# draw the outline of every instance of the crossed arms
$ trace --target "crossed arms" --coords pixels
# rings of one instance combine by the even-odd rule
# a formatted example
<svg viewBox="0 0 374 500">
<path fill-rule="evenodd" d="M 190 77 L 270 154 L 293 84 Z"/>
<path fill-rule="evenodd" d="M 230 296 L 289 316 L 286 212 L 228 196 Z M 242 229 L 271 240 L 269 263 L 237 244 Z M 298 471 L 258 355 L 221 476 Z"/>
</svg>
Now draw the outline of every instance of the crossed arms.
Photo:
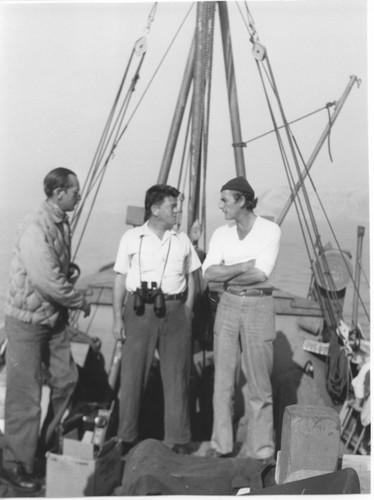
<svg viewBox="0 0 374 500">
<path fill-rule="evenodd" d="M 207 268 L 204 274 L 205 279 L 210 282 L 224 283 L 234 285 L 252 285 L 266 281 L 267 277 L 265 273 L 259 269 L 255 267 L 255 259 L 246 262 L 230 265 L 216 264 L 218 265 L 212 265 Z"/>
</svg>

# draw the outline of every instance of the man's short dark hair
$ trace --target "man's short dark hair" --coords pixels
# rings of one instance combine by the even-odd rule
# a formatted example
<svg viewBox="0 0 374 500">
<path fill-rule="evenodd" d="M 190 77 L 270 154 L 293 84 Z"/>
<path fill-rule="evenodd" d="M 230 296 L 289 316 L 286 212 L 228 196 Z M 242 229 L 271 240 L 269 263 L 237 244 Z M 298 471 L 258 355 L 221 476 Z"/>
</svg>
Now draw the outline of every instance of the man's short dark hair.
<svg viewBox="0 0 374 500">
<path fill-rule="evenodd" d="M 163 184 L 158 184 L 149 188 L 146 193 L 145 200 L 145 214 L 144 221 L 146 221 L 150 218 L 151 214 L 151 207 L 154 205 L 161 205 L 166 197 L 170 197 L 177 198 L 180 193 L 177 189 L 169 185 Z"/>
<path fill-rule="evenodd" d="M 233 196 L 236 202 L 238 202 L 241 197 L 245 197 L 245 208 L 249 211 L 253 210 L 257 205 L 258 198 L 253 198 L 251 194 L 241 192 L 237 191 L 232 191 Z"/>
<path fill-rule="evenodd" d="M 62 167 L 58 167 L 49 172 L 44 179 L 44 191 L 47 197 L 48 198 L 52 197 L 54 190 L 58 188 L 63 188 L 65 189 L 71 186 L 71 183 L 69 179 L 69 175 L 77 176 L 74 172 L 66 168 Z"/>
</svg>

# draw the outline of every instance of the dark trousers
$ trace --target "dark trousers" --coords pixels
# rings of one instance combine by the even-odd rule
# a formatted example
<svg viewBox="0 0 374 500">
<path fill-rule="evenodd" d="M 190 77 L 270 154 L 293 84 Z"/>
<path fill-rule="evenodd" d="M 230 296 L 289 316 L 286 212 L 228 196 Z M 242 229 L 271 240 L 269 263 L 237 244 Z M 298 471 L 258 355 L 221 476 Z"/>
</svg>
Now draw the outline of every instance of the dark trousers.
<svg viewBox="0 0 374 500">
<path fill-rule="evenodd" d="M 62 417 L 68 405 L 78 379 L 78 371 L 71 354 L 70 343 L 65 323 L 60 323 L 53 329 L 47 326 L 28 324 L 10 317 L 5 318 L 5 330 L 8 341 L 6 355 L 5 441 L 3 451 L 3 467 L 10 467 L 17 463 L 23 464 L 28 472 L 32 472 L 40 434 L 41 406 L 41 399 L 44 374 L 43 369 L 43 363 L 46 369 L 47 383 L 51 389 L 49 406 L 41 437 L 42 441 L 39 445 L 43 451 L 53 439 L 56 428 Z"/>
<path fill-rule="evenodd" d="M 141 400 L 145 390 L 156 347 L 158 348 L 161 375 L 164 397 L 164 442 L 170 446 L 177 444 L 185 444 L 191 440 L 189 413 L 188 395 L 192 353 L 191 348 L 191 315 L 185 304 L 179 301 L 166 301 L 166 314 L 164 318 L 159 318 L 155 315 L 152 304 L 146 304 L 144 314 L 140 316 L 136 315 L 133 309 L 134 296 L 130 295 L 125 308 L 125 318 L 126 340 L 122 349 L 120 401 L 120 417 L 118 437 L 127 442 L 132 442 L 138 438 L 138 420 Z"/>
</svg>

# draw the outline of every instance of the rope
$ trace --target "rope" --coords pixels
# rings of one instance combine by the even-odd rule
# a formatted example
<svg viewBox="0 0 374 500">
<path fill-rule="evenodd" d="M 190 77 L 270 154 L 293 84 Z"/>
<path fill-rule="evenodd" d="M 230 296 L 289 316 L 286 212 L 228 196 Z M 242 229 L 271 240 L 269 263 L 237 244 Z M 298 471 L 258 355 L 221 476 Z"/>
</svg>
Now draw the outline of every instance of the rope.
<svg viewBox="0 0 374 500">
<path fill-rule="evenodd" d="M 344 348 L 340 344 L 340 340 L 335 332 L 331 332 L 329 349 L 326 361 L 325 368 L 326 388 L 334 404 L 342 403 L 345 400 L 350 387 L 351 375 L 350 365 Z"/>
<path fill-rule="evenodd" d="M 313 231 L 316 237 L 315 246 L 315 254 L 318 254 L 321 258 L 324 269 L 320 268 L 320 264 L 318 259 L 316 259 L 316 269 L 321 282 L 326 284 L 326 280 L 329 281 L 330 289 L 334 290 L 334 284 L 328 269 L 328 267 L 320 237 L 306 188 L 303 182 L 302 189 L 305 203 L 306 203 Z M 272 85 L 278 104 L 279 108 L 285 128 L 294 162 L 299 179 L 301 179 L 301 171 L 294 146 L 292 133 L 288 123 L 287 122 L 273 76 L 269 60 L 267 57 L 267 62 Z M 332 324 L 336 327 L 338 322 L 334 311 L 329 300 L 327 300 L 328 315 Z"/>
<path fill-rule="evenodd" d="M 76 247 L 74 256 L 76 256 L 80 246 L 96 201 L 101 184 L 109 162 L 114 156 L 114 152 L 128 127 L 138 108 L 155 77 L 160 67 L 186 20 L 193 6 L 192 4 L 168 47 L 168 48 L 126 124 L 123 126 L 124 120 L 139 77 L 141 67 L 144 61 L 146 50 L 146 45 L 144 42 L 144 37 L 135 42 L 132 52 L 123 77 L 96 151 L 82 193 L 82 202 L 73 215 L 72 220 L 72 232 L 76 229 L 79 220 L 88 197 L 96 186 L 96 188 L 90 208 L 79 239 Z M 138 51 L 142 52 L 139 63 L 135 71 L 128 90 L 119 109 L 115 118 L 116 111 L 119 107 L 120 99 L 133 57 Z M 148 17 L 147 25 L 144 29 L 145 33 L 149 33 L 151 24 L 154 20 L 157 2 L 152 7 Z M 109 150 L 109 151 L 103 164 L 105 152 Z"/>
<path fill-rule="evenodd" d="M 320 206 L 322 210 L 331 232 L 340 254 L 343 254 L 343 251 L 339 243 L 331 223 L 321 199 L 316 188 L 309 171 L 307 174 Z M 365 314 L 370 323 L 370 317 L 368 312 L 363 301 L 362 297 L 354 280 L 354 278 L 350 269 L 344 258 L 343 257 L 343 262 L 351 280 L 355 290 L 358 294 L 359 299 Z M 294 137 L 295 144 L 298 150 L 298 152 L 305 166 L 306 166 L 305 162 L 302 156 L 299 147 Z M 336 289 L 335 292 L 336 295 Z"/>
<path fill-rule="evenodd" d="M 321 242 L 319 242 L 320 237 L 321 236 L 317 235 L 317 240 L 315 246 L 316 250 L 315 257 L 315 263 L 317 267 L 317 271 L 318 275 L 322 282 L 325 289 L 330 289 L 330 295 L 336 302 L 338 298 L 336 287 L 331 275 L 327 262 L 325 255 L 325 251 L 323 247 Z M 299 156 L 305 167 L 305 162 L 303 158 L 294 135 L 292 133 L 292 138 Z M 315 192 L 318 198 L 323 209 L 322 203 L 319 197 L 316 189 L 309 172 L 308 173 L 308 177 Z M 322 268 L 319 267 L 319 263 L 318 256 L 321 256 L 322 262 Z M 342 311 L 339 305 L 338 319 L 341 317 Z M 320 299 L 322 298 L 319 292 L 319 288 L 316 289 Z M 325 210 L 324 212 L 326 217 L 331 227 L 331 225 L 328 219 Z M 335 317 L 335 312 L 332 316 Z"/>
<path fill-rule="evenodd" d="M 96 149 L 89 171 L 83 186 L 81 195 L 82 201 L 73 214 L 71 224 L 73 234 L 77 224 L 93 182 L 97 173 L 99 163 L 101 160 L 103 153 L 103 146 L 110 127 L 110 124 L 112 120 L 122 92 L 123 88 L 135 51 L 133 46 L 132 51 L 121 82 L 114 101 L 105 126 Z"/>
<path fill-rule="evenodd" d="M 96 189 L 92 199 L 88 214 L 85 221 L 75 249 L 74 257 L 75 259 L 81 244 L 98 195 L 107 168 L 110 160 L 113 156 L 118 143 L 119 142 L 114 139 L 108 155 L 103 165 L 98 171 L 104 152 L 100 157 L 95 168 L 96 177 L 92 176 L 91 181 L 87 188 L 85 196 L 78 212 L 80 216 L 88 198 L 96 184 Z M 122 123 L 132 95 L 135 89 L 135 86 L 138 79 L 139 72 L 144 60 L 144 54 L 143 54 L 137 68 L 134 76 L 131 82 L 129 89 L 113 126 L 109 133 L 109 126 L 106 131 L 105 144 L 105 149 L 108 149 L 113 135 L 118 136 L 118 130 Z M 73 221 L 74 226 L 73 229 L 75 229 L 78 221 L 78 216 Z"/>
<path fill-rule="evenodd" d="M 335 106 L 335 102 L 333 103 L 329 102 L 324 106 L 306 114 L 287 123 L 290 125 L 298 122 L 302 120 L 310 117 L 322 111 L 328 110 L 329 116 L 330 116 L 329 110 L 328 108 L 332 106 Z M 243 142 L 244 143 L 234 143 L 233 145 L 234 147 L 246 145 L 257 140 L 275 132 L 274 128 L 273 130 L 268 131 L 248 140 Z M 277 129 L 282 129 L 286 127 L 284 125 L 280 125 Z"/>
<path fill-rule="evenodd" d="M 280 99 L 272 73 L 270 63 L 267 56 L 264 57 L 268 65 L 266 69 L 261 61 L 261 66 L 256 57 L 256 61 L 262 82 L 266 97 L 274 128 L 276 131 L 277 137 L 281 152 L 289 183 L 291 183 L 292 176 L 289 164 L 285 154 L 284 147 L 282 143 L 270 101 L 261 71 L 262 67 L 267 77 L 268 81 L 277 101 L 287 135 L 289 144 L 293 157 L 294 162 L 299 178 L 301 178 L 301 173 L 291 135 L 290 129 L 286 119 Z M 303 195 L 308 209 L 310 219 L 316 239 L 314 249 L 315 257 L 320 254 L 322 261 L 325 261 L 324 253 L 313 214 L 311 208 L 310 202 L 304 184 L 302 184 Z M 327 313 L 330 323 L 336 327 L 338 323 L 335 313 L 329 300 L 327 300 Z M 320 268 L 318 259 L 316 259 L 317 264 L 316 269 L 322 284 L 326 277 Z M 304 231 L 303 234 L 309 258 L 312 263 L 312 261 L 306 240 Z M 311 234 L 303 211 L 304 221 L 310 236 Z M 298 193 L 296 198 L 302 210 L 303 210 Z M 302 227 L 300 213 L 298 213 L 301 229 Z M 324 265 L 324 269 L 328 269 L 327 265 Z M 297 203 L 294 204 L 297 208 Z M 333 288 L 333 283 L 330 287 Z"/>
<path fill-rule="evenodd" d="M 290 124 L 286 119 L 283 108 L 273 75 L 270 63 L 266 53 L 266 49 L 258 42 L 258 35 L 254 27 L 253 17 L 250 17 L 249 26 L 251 34 L 251 40 L 254 45 L 253 51 L 264 89 L 274 129 L 245 143 L 235 144 L 236 147 L 241 147 L 249 142 L 272 132 L 276 133 L 279 146 L 288 181 L 290 185 L 294 182 L 291 170 L 279 132 L 280 128 L 285 129 L 289 145 L 303 194 L 303 199 L 308 210 L 309 218 L 315 238 L 313 249 L 315 257 L 314 267 L 312 267 L 314 277 L 318 276 L 321 287 L 315 286 L 315 292 L 321 305 L 324 317 L 328 320 L 328 326 L 338 332 L 338 325 L 342 316 L 342 305 L 339 301 L 335 283 L 331 274 L 314 215 L 305 185 L 302 181 L 302 177 L 297 155 L 301 158 L 306 167 L 294 136 L 291 131 Z M 343 382 L 349 380 L 349 364 L 347 360 L 347 353 L 344 348 L 336 353 L 330 354 L 329 365 L 346 363 L 348 367 L 345 371 L 339 366 L 334 366 L 330 369 L 334 375 L 338 372 L 339 377 L 343 377 Z M 310 261 L 312 264 L 311 255 L 307 242 L 304 226 L 311 238 L 311 233 L 298 192 L 294 200 L 296 209 Z M 283 122 L 282 128 L 277 125 L 265 84 L 261 67 L 267 77 L 268 83 L 274 94 Z M 321 201 L 308 171 L 309 178 L 336 241 L 337 240 Z M 331 123 L 330 107 L 336 103 L 327 103 L 325 107 L 307 115 L 314 114 L 326 108 L 331 129 Z M 325 306 L 322 308 L 322 293 L 324 289 L 330 291 L 326 294 Z M 331 147 L 331 137 L 329 132 L 328 139 L 328 146 L 330 159 L 332 162 Z M 330 381 L 333 386 L 336 382 L 330 377 Z M 350 271 L 347 266 L 351 280 L 354 281 Z M 304 118 L 304 116 L 292 122 L 293 123 Z M 300 211 L 304 217 L 302 222 Z M 362 302 L 366 315 L 368 315 Z M 342 252 L 338 244 L 339 251 Z"/>
<path fill-rule="evenodd" d="M 155 78 L 172 47 L 175 41 L 187 19 L 193 7 L 193 3 L 187 12 L 171 41 L 160 61 L 155 70 L 149 82 L 141 96 L 133 111 L 120 136 L 119 141 L 128 127 L 139 107 Z"/>
<path fill-rule="evenodd" d="M 105 126 L 93 159 L 82 190 L 82 202 L 73 214 L 72 221 L 72 231 L 74 232 L 86 200 L 96 182 L 95 177 L 99 169 L 99 167 L 109 143 L 108 135 L 111 123 L 115 114 L 131 64 L 134 54 L 138 55 L 142 50 L 144 59 L 145 49 L 144 37 L 135 42 L 124 74 Z M 154 20 L 157 7 L 157 2 L 155 2 L 150 10 L 146 27 L 144 28 L 144 32 L 148 35 L 151 25 Z M 131 93 L 128 92 L 117 118 L 117 123 L 120 116 L 123 115 L 125 105 L 129 103 Z M 137 79 L 138 78 L 133 77 L 133 87 Z M 137 67 L 139 72 L 141 64 Z M 111 137 L 114 129 L 114 127 L 110 136 Z"/>
<path fill-rule="evenodd" d="M 304 199 L 307 204 L 314 231 L 316 235 L 315 250 L 315 257 L 320 256 L 320 260 L 316 258 L 315 262 L 316 270 L 319 277 L 324 288 L 328 288 L 331 290 L 330 295 L 338 305 L 338 311 L 334 310 L 330 301 L 330 297 L 328 297 L 327 303 L 328 315 L 332 324 L 336 329 L 337 325 L 337 320 L 336 316 L 338 313 L 338 319 L 342 314 L 342 308 L 337 300 L 337 291 L 328 266 L 323 247 L 322 246 L 308 196 L 304 184 L 302 184 Z M 267 75 L 269 83 L 276 96 L 283 119 L 289 141 L 292 139 L 296 146 L 296 141 L 289 127 L 290 124 L 286 121 L 276 88 L 275 81 L 273 79 L 269 60 L 266 56 L 266 60 L 269 68 L 269 71 L 264 70 Z M 293 147 L 290 145 L 294 158 L 295 163 L 300 179 L 301 177 L 301 173 L 295 155 Z M 328 112 L 330 126 L 331 122 L 330 107 L 337 103 L 333 102 L 331 103 L 327 103 L 325 107 Z M 331 230 L 334 235 L 335 241 L 337 241 L 329 220 L 319 197 L 318 197 L 326 218 L 327 219 Z M 292 176 L 288 165 L 284 162 L 287 171 L 288 168 L 287 176 L 289 181 Z M 278 138 L 278 142 L 280 141 L 278 132 L 280 127 L 276 127 L 275 131 L 276 131 Z M 331 150 L 331 146 L 329 141 L 329 154 L 332 162 Z M 316 292 L 320 300 L 321 298 L 320 293 L 318 288 L 316 288 Z M 360 296 L 360 299 L 366 314 L 368 316 L 367 312 Z M 302 227 L 299 210 L 297 209 L 299 219 L 301 227 Z M 305 233 L 302 228 L 305 243 L 306 243 Z M 258 68 L 260 68 L 259 62 L 256 57 Z M 316 189 L 312 183 L 313 188 L 318 196 Z M 304 213 L 303 212 L 305 224 L 307 224 Z M 354 281 L 350 272 L 349 272 L 352 282 Z M 270 102 L 267 97 L 268 106 L 270 106 Z M 274 118 L 272 113 L 273 124 L 275 124 Z M 301 207 L 301 202 L 298 197 L 298 201 Z M 282 154 L 284 157 L 284 150 L 282 150 Z M 300 149 L 298 153 L 301 158 Z M 256 38 L 258 41 L 258 37 L 256 33 Z M 309 178 L 311 182 L 311 178 L 309 173 Z M 310 258 L 310 253 L 308 250 L 308 254 Z M 327 287 L 327 282 L 330 287 Z M 319 263 L 321 259 L 322 264 Z M 330 133 L 328 138 L 330 139 Z"/>
</svg>

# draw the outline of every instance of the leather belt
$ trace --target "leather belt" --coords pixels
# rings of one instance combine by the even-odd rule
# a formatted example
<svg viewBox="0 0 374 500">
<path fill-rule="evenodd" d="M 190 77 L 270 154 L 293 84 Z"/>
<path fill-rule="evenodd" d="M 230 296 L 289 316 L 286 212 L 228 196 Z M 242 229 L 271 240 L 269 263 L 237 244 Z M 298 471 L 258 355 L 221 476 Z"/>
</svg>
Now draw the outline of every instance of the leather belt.
<svg viewBox="0 0 374 500">
<path fill-rule="evenodd" d="M 185 296 L 186 292 L 180 292 L 182 293 L 174 294 L 163 294 L 165 300 L 181 300 L 185 298 Z M 134 295 L 137 293 L 135 292 L 129 292 L 130 295 Z"/>
<path fill-rule="evenodd" d="M 166 300 L 180 300 L 184 299 L 185 295 L 185 292 L 180 292 L 182 293 L 174 294 L 164 294 L 165 301 Z"/>
<path fill-rule="evenodd" d="M 224 291 L 237 296 L 254 297 L 271 296 L 273 292 L 273 289 L 269 288 L 254 288 L 244 289 L 238 290 L 240 289 L 234 289 L 228 286 L 224 286 Z"/>
</svg>

